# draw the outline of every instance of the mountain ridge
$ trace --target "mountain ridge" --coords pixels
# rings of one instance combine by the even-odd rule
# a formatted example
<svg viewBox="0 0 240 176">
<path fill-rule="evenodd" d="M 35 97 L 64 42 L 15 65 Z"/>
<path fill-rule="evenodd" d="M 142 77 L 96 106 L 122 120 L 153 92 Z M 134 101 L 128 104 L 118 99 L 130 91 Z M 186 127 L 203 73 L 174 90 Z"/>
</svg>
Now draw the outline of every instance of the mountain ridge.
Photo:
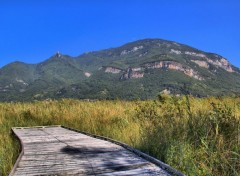
<svg viewBox="0 0 240 176">
<path fill-rule="evenodd" d="M 112 99 L 120 98 L 125 99 L 151 99 L 157 96 L 161 92 L 166 90 L 174 94 L 186 94 L 186 92 L 196 96 L 223 95 L 235 95 L 240 93 L 240 69 L 234 66 L 225 58 L 217 54 L 202 51 L 184 44 L 160 39 L 143 39 L 125 44 L 119 47 L 84 53 L 75 57 L 64 55 L 58 52 L 46 60 L 36 64 L 28 64 L 18 61 L 8 64 L 0 69 L 0 99 L 3 101 L 20 101 L 51 98 Z"/>
</svg>

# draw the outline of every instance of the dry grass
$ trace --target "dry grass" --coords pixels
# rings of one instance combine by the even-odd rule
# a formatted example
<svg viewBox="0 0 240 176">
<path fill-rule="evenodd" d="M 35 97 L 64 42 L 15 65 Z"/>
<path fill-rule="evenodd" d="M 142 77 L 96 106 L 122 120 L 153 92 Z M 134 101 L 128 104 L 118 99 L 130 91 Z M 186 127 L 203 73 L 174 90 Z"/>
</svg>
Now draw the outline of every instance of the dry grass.
<svg viewBox="0 0 240 176">
<path fill-rule="evenodd" d="M 240 98 L 208 98 L 202 99 L 183 97 L 176 97 L 160 96 L 158 101 L 138 101 L 134 102 L 120 101 L 103 101 L 89 102 L 65 99 L 57 101 L 44 101 L 28 103 L 0 103 L 0 175 L 7 175 L 13 166 L 19 153 L 19 145 L 17 141 L 11 133 L 11 127 L 24 126 L 54 125 L 59 124 L 84 131 L 112 138 L 126 143 L 158 158 L 185 173 L 189 175 L 239 175 L 240 170 L 239 139 Z"/>
</svg>

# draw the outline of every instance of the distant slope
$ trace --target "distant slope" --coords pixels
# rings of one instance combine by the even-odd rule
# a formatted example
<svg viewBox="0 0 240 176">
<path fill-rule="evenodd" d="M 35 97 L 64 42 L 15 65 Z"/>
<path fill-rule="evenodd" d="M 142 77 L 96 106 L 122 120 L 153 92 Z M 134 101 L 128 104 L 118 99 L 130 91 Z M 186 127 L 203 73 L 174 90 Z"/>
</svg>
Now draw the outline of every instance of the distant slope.
<svg viewBox="0 0 240 176">
<path fill-rule="evenodd" d="M 213 53 L 207 53 L 183 44 L 159 39 L 145 39 L 126 44 L 122 46 L 105 50 L 86 53 L 76 57 L 71 57 L 57 53 L 44 62 L 35 65 L 31 65 L 19 62 L 12 63 L 0 69 L 0 97 L 2 101 L 25 100 L 68 97 L 87 99 L 114 99 L 118 98 L 125 99 L 148 99 L 155 98 L 157 94 L 163 91 L 175 94 L 191 94 L 197 96 L 220 95 L 233 95 L 240 94 L 240 70 L 234 66 L 221 56 Z"/>
</svg>

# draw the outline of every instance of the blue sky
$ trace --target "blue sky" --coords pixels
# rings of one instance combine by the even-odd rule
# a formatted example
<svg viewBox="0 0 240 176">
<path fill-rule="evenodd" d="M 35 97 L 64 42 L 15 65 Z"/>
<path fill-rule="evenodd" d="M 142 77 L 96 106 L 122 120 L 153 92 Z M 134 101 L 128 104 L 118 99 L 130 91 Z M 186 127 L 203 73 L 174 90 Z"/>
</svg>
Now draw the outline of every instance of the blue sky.
<svg viewBox="0 0 240 176">
<path fill-rule="evenodd" d="M 77 56 L 84 52 L 109 48 L 116 47 L 131 41 L 146 38 L 158 38 L 171 40 L 189 45 L 202 50 L 219 54 L 225 57 L 235 66 L 240 67 L 240 1 L 238 0 L 181 0 L 120 0 L 31 0 L 0 0 L 0 67 L 16 60 L 28 63 L 37 63 L 48 58 L 57 51 L 74 56 Z"/>
</svg>

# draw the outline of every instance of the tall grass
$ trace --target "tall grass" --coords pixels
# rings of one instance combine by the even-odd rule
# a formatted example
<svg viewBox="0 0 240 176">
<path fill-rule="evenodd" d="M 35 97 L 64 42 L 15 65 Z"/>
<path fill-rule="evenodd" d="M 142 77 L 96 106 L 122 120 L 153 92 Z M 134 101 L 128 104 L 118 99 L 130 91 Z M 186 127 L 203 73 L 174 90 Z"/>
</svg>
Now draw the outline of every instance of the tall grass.
<svg viewBox="0 0 240 176">
<path fill-rule="evenodd" d="M 188 175 L 240 175 L 240 98 L 208 98 L 200 99 L 189 97 L 177 97 L 161 95 L 157 101 L 136 101 L 132 102 L 122 101 L 103 101 L 89 102 L 66 99 L 55 101 L 44 101 L 28 103 L 0 103 L 0 175 L 7 175 L 13 166 L 20 151 L 19 143 L 11 133 L 11 127 L 24 126 L 54 125 L 59 124 L 84 131 L 109 137 L 126 143 L 164 161 L 173 167 Z"/>
<path fill-rule="evenodd" d="M 160 96 L 159 101 L 142 103 L 137 111 L 138 119 L 141 119 L 142 127 L 143 144 L 140 145 L 143 150 L 156 157 L 159 158 L 179 170 L 182 171 L 188 175 L 240 175 L 240 143 L 239 139 L 240 135 L 240 117 L 240 99 L 227 98 L 215 99 L 217 98 L 198 99 L 187 97 L 176 97 Z"/>
</svg>

